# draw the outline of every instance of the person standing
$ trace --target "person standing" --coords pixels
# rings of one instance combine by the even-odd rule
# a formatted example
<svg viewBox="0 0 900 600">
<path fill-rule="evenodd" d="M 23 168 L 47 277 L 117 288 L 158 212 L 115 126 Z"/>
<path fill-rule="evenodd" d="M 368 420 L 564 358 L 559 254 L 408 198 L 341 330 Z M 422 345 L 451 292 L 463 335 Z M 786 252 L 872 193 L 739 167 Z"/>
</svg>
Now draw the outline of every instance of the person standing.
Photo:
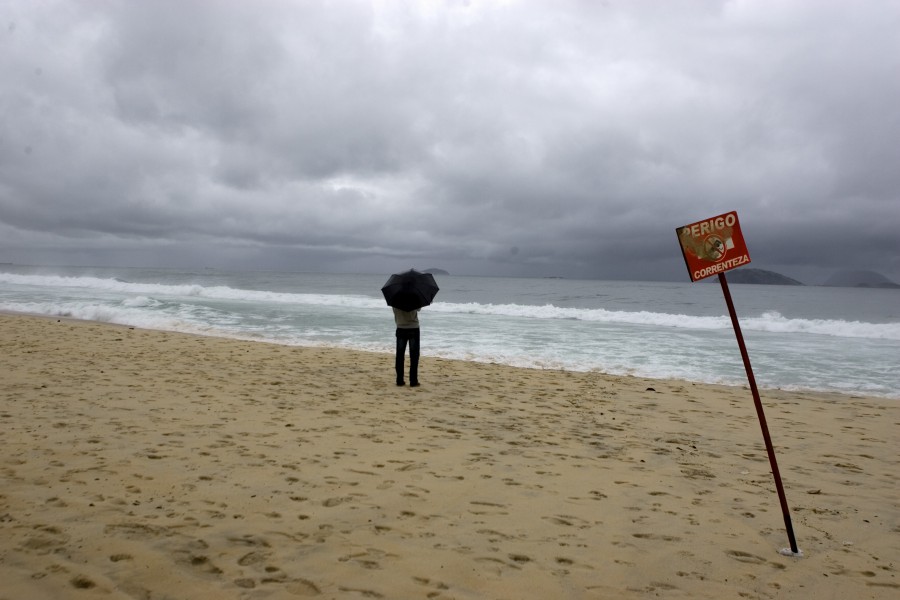
<svg viewBox="0 0 900 600">
<path fill-rule="evenodd" d="M 396 378 L 396 385 L 401 386 L 405 385 L 404 376 L 404 362 L 407 344 L 409 348 L 410 360 L 409 379 L 411 388 L 419 386 L 418 375 L 418 366 L 420 351 L 420 333 L 418 317 L 418 309 L 410 311 L 401 310 L 397 308 L 393 308 L 396 330 L 396 356 L 395 360 Z"/>
</svg>

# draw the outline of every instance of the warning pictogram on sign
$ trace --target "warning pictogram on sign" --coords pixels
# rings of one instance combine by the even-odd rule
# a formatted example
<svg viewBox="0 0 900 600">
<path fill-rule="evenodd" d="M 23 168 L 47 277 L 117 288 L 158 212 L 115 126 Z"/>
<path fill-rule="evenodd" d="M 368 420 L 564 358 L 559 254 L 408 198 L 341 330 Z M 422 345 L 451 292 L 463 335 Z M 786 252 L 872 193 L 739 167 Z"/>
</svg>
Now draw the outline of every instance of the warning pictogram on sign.
<svg viewBox="0 0 900 600">
<path fill-rule="evenodd" d="M 675 229 L 678 237 L 691 279 L 695 281 L 730 270 L 751 262 L 743 237 L 736 212 L 732 211 L 718 216 Z"/>
</svg>

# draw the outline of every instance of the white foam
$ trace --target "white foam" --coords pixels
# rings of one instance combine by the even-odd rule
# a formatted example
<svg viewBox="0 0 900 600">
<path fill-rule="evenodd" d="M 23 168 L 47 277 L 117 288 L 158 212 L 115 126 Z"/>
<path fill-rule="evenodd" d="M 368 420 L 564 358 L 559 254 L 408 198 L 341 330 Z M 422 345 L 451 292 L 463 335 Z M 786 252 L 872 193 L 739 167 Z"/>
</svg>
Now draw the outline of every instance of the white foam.
<svg viewBox="0 0 900 600">
<path fill-rule="evenodd" d="M 427 355 L 532 368 L 586 371 L 744 386 L 746 379 L 728 316 L 702 316 L 649 311 L 576 308 L 545 305 L 436 302 L 424 314 Z M 147 284 L 100 278 L 0 274 L 0 310 L 70 317 L 162 330 L 177 331 L 306 346 L 329 346 L 391 352 L 392 319 L 381 296 L 258 291 L 221 286 Z M 896 355 L 900 324 L 818 319 L 792 319 L 772 310 L 740 318 L 744 332 L 759 332 L 747 339 L 760 386 L 854 393 L 899 397 L 900 381 L 889 357 Z"/>
<path fill-rule="evenodd" d="M 733 328 L 728 316 L 700 316 L 642 311 L 613 311 L 602 309 L 567 308 L 550 305 L 539 306 L 511 304 L 455 304 L 438 302 L 428 309 L 440 312 L 542 319 L 558 319 L 617 324 L 641 325 L 699 330 L 724 330 Z M 781 333 L 798 333 L 858 338 L 900 340 L 900 323 L 868 323 L 856 321 L 796 319 L 788 319 L 773 310 L 756 317 L 739 317 L 741 330 Z"/>
<path fill-rule="evenodd" d="M 0 273 L 0 283 L 51 288 L 77 288 L 118 293 L 136 296 L 131 302 L 150 301 L 157 297 L 188 297 L 263 303 L 374 309 L 385 308 L 382 298 L 360 295 L 318 294 L 292 293 L 239 289 L 226 286 L 202 286 L 195 284 L 173 285 L 129 282 L 105 278 Z M 698 330 L 731 330 L 731 320 L 726 316 L 700 316 L 659 312 L 558 307 L 553 305 L 493 304 L 436 302 L 427 310 L 448 314 L 468 314 L 548 320 L 566 320 Z M 900 323 L 871 323 L 856 321 L 787 318 L 775 311 L 769 311 L 757 316 L 749 315 L 739 316 L 742 330 L 778 333 L 792 333 L 868 339 L 900 340 Z"/>
</svg>

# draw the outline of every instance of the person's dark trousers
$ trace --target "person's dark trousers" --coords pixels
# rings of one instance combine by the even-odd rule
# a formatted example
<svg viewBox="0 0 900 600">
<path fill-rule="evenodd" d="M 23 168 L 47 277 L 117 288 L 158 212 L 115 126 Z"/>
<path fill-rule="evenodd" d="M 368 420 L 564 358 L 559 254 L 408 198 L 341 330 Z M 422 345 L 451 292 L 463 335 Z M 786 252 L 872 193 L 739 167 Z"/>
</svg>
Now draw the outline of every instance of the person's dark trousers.
<svg viewBox="0 0 900 600">
<path fill-rule="evenodd" d="M 420 350 L 420 332 L 419 328 L 396 328 L 396 335 L 397 341 L 395 367 L 398 385 L 403 383 L 404 379 L 404 360 L 407 344 L 409 345 L 410 361 L 410 366 L 409 377 L 411 385 L 418 385 L 418 379 L 417 375 Z"/>
</svg>

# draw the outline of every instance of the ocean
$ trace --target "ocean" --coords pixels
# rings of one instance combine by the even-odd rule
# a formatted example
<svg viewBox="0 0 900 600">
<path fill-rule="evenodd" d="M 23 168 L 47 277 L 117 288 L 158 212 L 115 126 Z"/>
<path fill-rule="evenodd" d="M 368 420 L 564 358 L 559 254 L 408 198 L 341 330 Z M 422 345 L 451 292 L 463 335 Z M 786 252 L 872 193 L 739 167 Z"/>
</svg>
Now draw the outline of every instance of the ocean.
<svg viewBox="0 0 900 600">
<path fill-rule="evenodd" d="M 436 275 L 440 290 L 434 303 L 422 310 L 422 379 L 427 382 L 427 358 L 440 357 L 540 369 L 584 371 L 744 386 L 747 380 L 723 295 L 715 277 L 705 282 L 654 282 L 447 276 Z M 390 273 L 373 275 L 126 268 L 40 267 L 0 265 L 0 311 L 67 317 L 148 328 L 303 346 L 323 346 L 393 353 L 393 315 L 379 292 Z M 887 289 L 774 286 L 731 284 L 730 288 L 759 388 L 834 392 L 900 399 L 900 291 Z M 385 359 L 385 370 L 392 369 L 391 359 Z"/>
</svg>

